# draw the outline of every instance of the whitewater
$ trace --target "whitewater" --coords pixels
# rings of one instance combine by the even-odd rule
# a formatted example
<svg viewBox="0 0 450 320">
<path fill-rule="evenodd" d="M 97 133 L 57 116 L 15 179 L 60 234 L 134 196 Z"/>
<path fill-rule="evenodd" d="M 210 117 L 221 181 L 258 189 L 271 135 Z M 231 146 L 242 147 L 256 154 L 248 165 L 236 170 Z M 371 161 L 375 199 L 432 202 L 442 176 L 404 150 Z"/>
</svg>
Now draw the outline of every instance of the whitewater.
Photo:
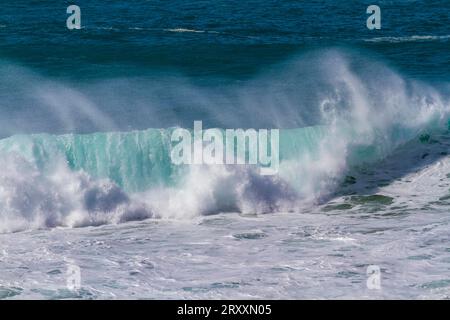
<svg viewBox="0 0 450 320">
<path fill-rule="evenodd" d="M 0 145 L 0 298 L 344 298 L 449 298 L 449 280 L 445 275 L 450 257 L 450 249 L 447 245 L 450 218 L 448 213 L 450 165 L 449 100 L 449 83 L 431 83 L 409 78 L 382 63 L 338 49 L 329 49 L 293 58 L 256 77 L 243 87 L 229 87 L 219 91 L 194 85 L 181 76 L 160 79 L 154 82 L 144 79 L 112 79 L 91 83 L 85 87 L 59 82 L 11 63 L 2 63 L 1 84 L 18 88 L 3 98 L 4 105 L 26 101 L 34 107 L 25 118 L 20 108 L 3 114 Z M 170 160 L 171 133 L 202 114 L 211 128 L 280 128 L 280 166 L 278 176 L 261 176 L 256 165 L 174 165 Z M 68 263 L 81 267 L 82 288 L 75 291 L 66 288 L 66 272 Z M 368 265 L 379 265 L 382 271 L 382 291 L 372 291 L 366 287 Z M 185 114 L 165 114 L 161 105 L 195 105 L 197 114 L 187 118 Z M 171 87 L 179 100 L 172 100 L 160 91 L 167 80 L 178 85 Z M 127 116 L 136 118 L 134 129 L 126 128 Z M 168 126 L 148 126 L 156 118 Z M 127 93 L 134 87 L 131 102 Z"/>
</svg>

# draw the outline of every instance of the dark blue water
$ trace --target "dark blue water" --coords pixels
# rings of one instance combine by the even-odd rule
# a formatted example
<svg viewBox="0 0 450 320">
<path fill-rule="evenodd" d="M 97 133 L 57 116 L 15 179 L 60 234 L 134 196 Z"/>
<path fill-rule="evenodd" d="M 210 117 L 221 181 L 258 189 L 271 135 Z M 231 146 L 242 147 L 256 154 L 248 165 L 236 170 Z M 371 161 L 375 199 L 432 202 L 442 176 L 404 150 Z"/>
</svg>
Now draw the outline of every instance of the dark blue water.
<svg viewBox="0 0 450 320">
<path fill-rule="evenodd" d="M 385 60 L 414 77 L 448 79 L 450 72 L 450 43 L 448 38 L 450 21 L 450 2 L 445 0 L 415 1 L 251 1 L 226 0 L 208 1 L 155 0 L 101 1 L 7 1 L 2 1 L 0 12 L 0 57 L 32 67 L 56 76 L 83 78 L 119 76 L 133 76 L 163 71 L 181 72 L 192 77 L 223 77 L 237 79 L 245 79 L 273 64 L 299 53 L 313 49 L 334 46 L 356 48 Z M 74 3 L 82 7 L 82 30 L 69 31 L 65 26 L 67 6 Z M 366 7 L 372 4 L 380 5 L 382 12 L 382 30 L 368 30 L 366 26 Z M 174 32 L 169 29 L 186 29 L 200 32 Z M 366 41 L 380 36 L 386 39 L 374 42 Z M 414 36 L 434 37 L 414 40 Z M 392 41 L 388 38 L 403 38 Z"/>
</svg>

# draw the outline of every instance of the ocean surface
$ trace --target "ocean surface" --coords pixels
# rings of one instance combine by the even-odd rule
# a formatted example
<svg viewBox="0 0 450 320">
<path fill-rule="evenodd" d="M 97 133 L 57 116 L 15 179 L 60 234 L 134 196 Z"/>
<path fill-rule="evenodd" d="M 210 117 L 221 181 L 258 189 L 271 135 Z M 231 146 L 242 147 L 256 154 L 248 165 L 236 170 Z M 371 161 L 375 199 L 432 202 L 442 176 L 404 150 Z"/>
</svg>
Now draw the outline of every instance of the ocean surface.
<svg viewBox="0 0 450 320">
<path fill-rule="evenodd" d="M 449 299 L 450 295 L 450 2 L 442 0 L 352 1 L 295 1 L 179 0 L 75 1 L 81 9 L 81 30 L 66 29 L 68 1 L 3 0 L 0 7 L 0 299 L 174 299 L 187 298 L 218 299 L 329 299 Z M 205 128 L 280 129 L 280 167 L 278 175 L 262 176 L 252 165 L 174 165 L 170 160 L 171 132 L 178 127 L 192 129 L 195 120 L 201 120 Z M 381 7 L 381 30 L 368 30 L 366 8 L 373 3 Z M 380 271 L 380 288 L 369 287 L 367 269 L 376 266 Z M 72 287 L 73 269 L 79 270 L 79 283 Z"/>
</svg>

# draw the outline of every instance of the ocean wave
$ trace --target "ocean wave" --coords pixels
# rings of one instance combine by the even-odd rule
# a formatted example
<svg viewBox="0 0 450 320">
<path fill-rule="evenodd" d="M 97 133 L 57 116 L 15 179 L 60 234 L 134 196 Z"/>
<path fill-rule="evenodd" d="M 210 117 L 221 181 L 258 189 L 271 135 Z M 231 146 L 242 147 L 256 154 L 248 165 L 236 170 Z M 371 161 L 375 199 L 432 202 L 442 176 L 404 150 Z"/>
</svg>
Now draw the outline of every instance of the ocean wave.
<svg viewBox="0 0 450 320">
<path fill-rule="evenodd" d="M 190 219 L 198 216 L 229 212 L 239 212 L 245 214 L 259 214 L 281 212 L 299 212 L 316 204 L 319 199 L 337 190 L 344 176 L 351 168 L 351 154 L 358 159 L 352 163 L 360 165 L 383 159 L 384 153 L 375 153 L 373 145 L 359 144 L 352 147 L 350 140 L 344 144 L 333 139 L 336 133 L 322 128 L 314 127 L 281 131 L 281 166 L 279 175 L 262 176 L 254 165 L 196 165 L 181 167 L 172 165 L 169 158 L 169 149 L 165 143 L 168 132 L 164 130 L 152 129 L 140 132 L 118 133 L 99 133 L 88 135 L 67 135 L 57 136 L 45 135 L 17 136 L 0 140 L 0 164 L 3 169 L 0 175 L 0 233 L 40 228 L 97 226 L 151 218 L 160 219 Z"/>
<path fill-rule="evenodd" d="M 292 61 L 286 67 L 263 76 L 244 88 L 221 92 L 223 96 L 186 85 L 177 87 L 183 100 L 188 96 L 191 103 L 203 104 L 224 128 L 233 128 L 237 118 L 248 120 L 248 125 L 282 128 L 287 119 L 295 124 L 313 122 L 317 124 L 280 129 L 280 163 L 279 174 L 274 176 L 261 176 L 257 167 L 248 165 L 214 165 L 174 166 L 170 160 L 170 136 L 173 128 L 126 131 L 110 130 L 97 130 L 89 134 L 13 134 L 0 140 L 0 166 L 5 169 L 0 172 L 0 232 L 61 226 L 71 227 L 103 224 L 150 218 L 171 218 L 182 219 L 222 212 L 267 213 L 286 211 L 302 212 L 302 208 L 323 202 L 338 190 L 343 178 L 352 168 L 371 164 L 389 156 L 394 150 L 429 130 L 447 129 L 449 95 L 423 82 L 409 80 L 378 63 L 369 63 L 357 69 L 347 55 L 333 50 L 311 57 L 305 57 Z M 115 107 L 112 114 L 105 114 L 90 98 L 89 94 L 82 94 L 74 89 L 42 83 L 38 78 L 9 67 L 9 77 L 0 79 L 7 87 L 26 91 L 27 102 L 43 113 L 46 125 L 57 125 L 56 120 L 62 119 L 60 130 L 67 124 L 69 132 L 73 130 L 77 118 L 108 128 L 115 127 L 114 115 L 119 111 Z M 214 102 L 229 96 L 234 93 L 233 101 L 238 103 L 238 114 L 219 112 Z M 109 99 L 102 95 L 102 100 L 115 103 L 128 94 L 118 86 L 109 92 L 119 96 Z M 24 101 L 14 95 L 16 90 L 8 90 L 14 99 L 5 100 L 16 105 Z M 7 113 L 2 112 L 2 126 L 12 125 Z M 147 103 L 144 111 L 155 105 L 162 105 L 156 100 L 151 100 L 151 104 Z M 140 119 L 145 114 L 136 109 L 131 113 Z M 138 84 L 147 90 L 146 82 Z M 35 120 L 29 113 L 25 118 Z M 306 82 L 304 71 L 309 76 Z"/>
<path fill-rule="evenodd" d="M 378 37 L 366 39 L 364 39 L 364 41 L 369 42 L 386 42 L 393 43 L 414 42 L 439 41 L 447 41 L 450 39 L 450 35 L 435 36 L 433 35 L 413 35 L 413 36 L 391 37 Z"/>
<path fill-rule="evenodd" d="M 171 29 L 164 29 L 164 31 L 173 32 L 186 33 L 184 32 L 191 33 L 204 33 L 208 31 L 200 30 L 191 29 L 181 28 L 173 28 Z"/>
</svg>

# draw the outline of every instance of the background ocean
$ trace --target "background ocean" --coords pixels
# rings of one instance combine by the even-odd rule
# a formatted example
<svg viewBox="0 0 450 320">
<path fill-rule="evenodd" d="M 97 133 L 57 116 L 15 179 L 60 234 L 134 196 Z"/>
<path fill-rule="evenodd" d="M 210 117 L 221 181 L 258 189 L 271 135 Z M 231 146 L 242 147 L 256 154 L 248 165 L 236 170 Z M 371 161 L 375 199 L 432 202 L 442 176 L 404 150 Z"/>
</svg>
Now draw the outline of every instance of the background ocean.
<svg viewBox="0 0 450 320">
<path fill-rule="evenodd" d="M 4 0 L 0 5 L 0 240 L 0 298 L 81 299 L 138 298 L 286 298 L 450 298 L 450 156 L 449 112 L 450 104 L 450 1 L 236 1 L 232 0 L 198 1 L 75 1 L 81 9 L 82 30 L 66 29 L 66 8 L 73 2 L 63 1 Z M 170 134 L 175 127 L 192 128 L 194 119 L 211 128 L 280 128 L 280 171 L 278 176 L 261 176 L 254 166 L 174 166 L 170 160 Z M 368 30 L 366 8 L 374 3 L 381 7 L 382 30 Z M 381 267 L 381 290 L 368 290 L 366 269 L 370 264 Z M 81 267 L 81 289 L 69 290 L 66 286 L 72 264 Z"/>
</svg>

